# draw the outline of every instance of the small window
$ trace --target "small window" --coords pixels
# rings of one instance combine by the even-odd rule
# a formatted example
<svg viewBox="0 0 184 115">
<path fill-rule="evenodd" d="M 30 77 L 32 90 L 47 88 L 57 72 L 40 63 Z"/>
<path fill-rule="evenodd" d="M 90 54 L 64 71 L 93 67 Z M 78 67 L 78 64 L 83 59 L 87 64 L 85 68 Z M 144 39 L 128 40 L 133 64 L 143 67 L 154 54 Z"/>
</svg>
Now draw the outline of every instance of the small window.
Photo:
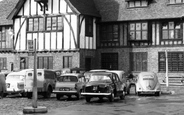
<svg viewBox="0 0 184 115">
<path fill-rule="evenodd" d="M 85 35 L 88 36 L 92 37 L 93 35 L 93 18 L 89 16 L 88 15 L 85 19 Z"/>
<path fill-rule="evenodd" d="M 32 75 L 32 73 L 28 73 L 28 76 L 31 77 Z"/>
<path fill-rule="evenodd" d="M 168 3 L 171 4 L 180 4 L 184 3 L 184 0 L 168 0 Z"/>
<path fill-rule="evenodd" d="M 126 0 L 128 8 L 133 8 L 146 7 L 148 6 L 148 0 Z"/>
<path fill-rule="evenodd" d="M 72 66 L 72 56 L 64 56 L 63 59 L 63 68 L 71 68 Z"/>
</svg>

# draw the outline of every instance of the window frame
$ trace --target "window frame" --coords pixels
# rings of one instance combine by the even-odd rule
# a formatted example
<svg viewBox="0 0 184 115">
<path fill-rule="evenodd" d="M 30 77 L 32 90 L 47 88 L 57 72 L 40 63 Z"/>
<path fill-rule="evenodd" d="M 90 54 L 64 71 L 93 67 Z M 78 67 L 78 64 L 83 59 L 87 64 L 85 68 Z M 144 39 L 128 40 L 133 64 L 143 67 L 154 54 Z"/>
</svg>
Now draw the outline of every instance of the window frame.
<svg viewBox="0 0 184 115">
<path fill-rule="evenodd" d="M 149 0 L 130 0 L 126 0 L 127 4 L 127 8 L 145 8 L 149 6 Z M 138 4 L 139 1 L 140 5 L 141 6 L 136 6 L 136 2 Z M 143 2 L 145 1 L 146 5 L 143 5 Z M 132 4 L 134 6 L 129 6 Z"/>
<path fill-rule="evenodd" d="M 161 28 L 160 26 L 161 30 L 161 40 L 164 41 L 169 41 L 182 40 L 183 38 L 183 33 L 184 35 L 183 30 L 183 25 L 182 21 L 178 20 L 165 20 L 167 21 L 162 21 L 161 24 Z M 167 32 L 167 38 L 165 38 L 163 37 L 164 33 L 163 35 L 164 31 L 163 33 L 164 30 Z M 175 27 L 178 22 L 180 26 L 180 29 L 176 29 Z M 170 31 L 171 31 L 175 32 L 173 34 L 174 38 L 171 38 L 170 35 L 171 34 Z M 167 24 L 167 28 L 168 29 L 163 29 L 163 25 L 166 24 Z M 170 25 L 171 23 L 175 24 L 173 26 L 173 28 L 170 27 Z M 179 30 L 179 34 L 175 34 L 177 33 L 176 30 Z M 177 38 L 176 39 L 176 35 L 181 36 Z"/>
<path fill-rule="evenodd" d="M 53 57 L 51 56 L 38 56 L 37 59 L 37 68 L 40 69 L 53 69 Z"/>
<path fill-rule="evenodd" d="M 148 53 L 146 52 L 130 52 L 130 67 L 132 71 L 138 72 L 143 71 L 147 71 L 148 69 Z"/>
<path fill-rule="evenodd" d="M 71 56 L 63 56 L 63 68 L 72 68 L 72 63 L 73 57 Z"/>
<path fill-rule="evenodd" d="M 6 70 L 7 68 L 7 58 L 5 57 L 0 57 L 0 63 L 1 67 L 0 65 L 0 70 Z"/>
<path fill-rule="evenodd" d="M 64 22 L 62 21 L 64 21 L 63 16 L 49 16 L 45 17 L 31 17 L 27 19 L 27 32 L 44 32 L 42 31 L 49 32 L 47 31 L 51 32 L 50 31 L 56 32 L 54 31 L 63 31 L 64 26 Z M 50 19 L 50 23 L 49 23 L 50 25 L 48 30 L 48 22 L 49 20 L 47 19 Z M 37 28 L 35 31 L 35 27 Z M 31 19 L 32 21 L 32 22 L 30 21 Z M 36 24 L 34 23 L 37 22 Z M 36 25 L 38 26 L 33 26 Z M 38 21 L 35 21 L 36 20 Z M 53 26 L 54 25 L 56 26 Z"/>
<path fill-rule="evenodd" d="M 184 0 L 180 0 L 182 1 L 177 3 L 178 0 L 172 0 L 174 2 L 172 3 L 171 4 L 171 0 L 169 0 L 168 1 L 168 3 L 166 4 L 171 5 L 177 5 L 184 4 Z"/>
<path fill-rule="evenodd" d="M 85 16 L 85 36 L 93 37 L 93 17 L 91 16 Z"/>
<path fill-rule="evenodd" d="M 171 72 L 183 72 L 184 70 L 184 52 L 180 51 L 176 52 L 167 52 L 168 56 L 167 55 L 168 59 L 168 71 Z M 165 52 L 158 52 L 158 65 L 159 63 L 158 67 L 158 71 L 161 72 L 165 72 L 166 70 L 166 59 Z M 162 60 L 161 59 L 161 55 L 163 55 Z"/>
</svg>

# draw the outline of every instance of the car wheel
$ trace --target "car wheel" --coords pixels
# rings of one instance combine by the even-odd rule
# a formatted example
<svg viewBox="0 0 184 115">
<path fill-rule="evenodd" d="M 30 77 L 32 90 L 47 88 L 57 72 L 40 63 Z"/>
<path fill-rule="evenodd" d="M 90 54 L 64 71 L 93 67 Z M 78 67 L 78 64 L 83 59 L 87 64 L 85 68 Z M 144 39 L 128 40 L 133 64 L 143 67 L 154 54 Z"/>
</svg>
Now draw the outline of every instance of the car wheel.
<svg viewBox="0 0 184 115">
<path fill-rule="evenodd" d="M 44 98 L 50 98 L 51 97 L 52 89 L 53 88 L 49 87 L 48 88 L 44 95 Z"/>
<path fill-rule="evenodd" d="M 61 96 L 60 94 L 56 94 L 57 101 L 58 100 L 60 100 Z"/>
<path fill-rule="evenodd" d="M 30 99 L 32 98 L 32 92 L 27 92 L 27 98 Z"/>
<path fill-rule="evenodd" d="M 140 96 L 140 92 L 137 92 L 137 95 Z"/>
<path fill-rule="evenodd" d="M 160 92 L 155 92 L 156 97 L 157 96 L 160 96 Z"/>
<path fill-rule="evenodd" d="M 78 91 L 80 92 L 76 95 L 78 101 L 79 99 L 80 101 L 81 95 L 81 91 Z"/>
<path fill-rule="evenodd" d="M 91 98 L 92 97 L 86 97 L 85 100 L 86 98 L 86 102 L 90 102 Z"/>
<path fill-rule="evenodd" d="M 2 90 L 0 93 L 0 98 L 3 98 L 4 92 Z"/>
<path fill-rule="evenodd" d="M 125 98 L 125 92 L 123 90 L 123 93 L 120 97 L 121 100 L 124 100 Z"/>
<path fill-rule="evenodd" d="M 109 101 L 112 102 L 114 101 L 114 93 L 113 91 L 109 97 Z"/>
</svg>

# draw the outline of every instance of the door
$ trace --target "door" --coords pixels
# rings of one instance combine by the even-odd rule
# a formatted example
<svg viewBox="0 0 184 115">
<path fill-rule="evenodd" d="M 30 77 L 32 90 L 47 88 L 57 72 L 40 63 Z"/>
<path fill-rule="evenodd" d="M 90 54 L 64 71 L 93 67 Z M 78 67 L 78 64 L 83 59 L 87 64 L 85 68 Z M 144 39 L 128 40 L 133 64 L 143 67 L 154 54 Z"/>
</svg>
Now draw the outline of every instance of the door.
<svg viewBox="0 0 184 115">
<path fill-rule="evenodd" d="M 87 57 L 89 58 L 85 58 L 85 71 L 87 71 L 91 70 L 91 58 Z"/>
</svg>

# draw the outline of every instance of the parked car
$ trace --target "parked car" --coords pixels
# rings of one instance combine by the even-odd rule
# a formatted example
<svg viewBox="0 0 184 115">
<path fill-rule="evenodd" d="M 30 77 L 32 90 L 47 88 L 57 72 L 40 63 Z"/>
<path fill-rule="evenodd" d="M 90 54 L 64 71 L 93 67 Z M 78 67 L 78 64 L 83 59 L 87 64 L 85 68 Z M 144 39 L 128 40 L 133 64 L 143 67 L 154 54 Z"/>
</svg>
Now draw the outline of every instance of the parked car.
<svg viewBox="0 0 184 115">
<path fill-rule="evenodd" d="M 24 89 L 24 85 L 25 75 L 26 75 L 24 71 L 18 71 L 16 72 L 12 72 L 7 75 L 6 80 L 6 84 L 7 92 L 5 93 L 10 94 L 21 94 L 23 96 L 27 95 L 26 94 Z"/>
<path fill-rule="evenodd" d="M 156 74 L 157 73 L 151 72 L 142 72 L 138 74 L 136 85 L 136 92 L 138 95 L 145 94 L 154 94 L 158 96 L 159 96 L 161 92 L 161 88 L 160 84 L 158 80 L 158 78 Z"/>
<path fill-rule="evenodd" d="M 38 95 L 41 95 L 45 97 L 43 98 L 50 98 L 52 92 L 55 88 L 56 82 L 57 77 L 56 72 L 52 71 L 53 70 L 41 69 L 37 69 L 37 89 Z M 30 98 L 32 97 L 33 89 L 33 85 L 34 73 L 33 69 L 25 69 L 27 70 L 23 70 L 25 75 L 25 85 L 24 89 L 27 94 L 27 97 Z"/>
<path fill-rule="evenodd" d="M 126 87 L 127 91 L 127 94 L 130 94 L 130 91 L 133 85 L 135 88 L 135 95 L 136 93 L 136 86 L 137 78 L 137 74 L 130 73 L 130 75 L 129 73 L 127 77 L 126 75 L 126 83 L 127 89 Z"/>
<path fill-rule="evenodd" d="M 125 84 L 124 91 L 125 89 L 125 92 L 126 94 L 129 87 L 129 83 L 128 85 L 126 81 L 127 81 L 127 80 L 125 72 L 122 70 L 110 70 L 105 72 L 112 72 L 117 74 L 121 82 Z"/>
<path fill-rule="evenodd" d="M 0 73 L 0 98 L 3 98 L 7 93 L 7 91 L 5 79 L 5 74 L 4 73 Z"/>
<path fill-rule="evenodd" d="M 88 71 L 84 73 L 84 75 L 87 81 L 89 81 L 90 77 L 93 73 L 101 72 L 105 72 L 110 70 L 104 69 L 94 69 L 89 71 Z"/>
<path fill-rule="evenodd" d="M 61 100 L 59 99 L 65 95 L 66 96 L 68 96 L 68 98 L 72 98 L 70 97 L 74 95 L 78 98 L 76 99 L 80 99 L 81 98 L 81 94 L 82 88 L 86 81 L 84 75 L 79 73 L 65 73 L 67 74 L 63 74 L 59 77 L 58 78 L 56 83 L 56 87 L 54 91 L 53 89 L 53 93 L 57 94 L 56 95 L 57 100 Z"/>
<path fill-rule="evenodd" d="M 83 88 L 83 92 L 80 94 L 85 97 L 86 101 L 86 102 L 90 102 L 91 98 L 96 97 L 100 98 L 98 99 L 103 99 L 104 97 L 108 98 L 110 102 L 114 101 L 115 96 L 116 97 L 120 97 L 120 99 L 124 99 L 125 95 L 125 93 L 124 89 L 125 85 L 122 81 L 121 83 L 119 76 L 118 78 L 118 74 L 111 72 L 98 72 L 91 74 L 89 81 L 89 82 L 86 83 Z"/>
</svg>

